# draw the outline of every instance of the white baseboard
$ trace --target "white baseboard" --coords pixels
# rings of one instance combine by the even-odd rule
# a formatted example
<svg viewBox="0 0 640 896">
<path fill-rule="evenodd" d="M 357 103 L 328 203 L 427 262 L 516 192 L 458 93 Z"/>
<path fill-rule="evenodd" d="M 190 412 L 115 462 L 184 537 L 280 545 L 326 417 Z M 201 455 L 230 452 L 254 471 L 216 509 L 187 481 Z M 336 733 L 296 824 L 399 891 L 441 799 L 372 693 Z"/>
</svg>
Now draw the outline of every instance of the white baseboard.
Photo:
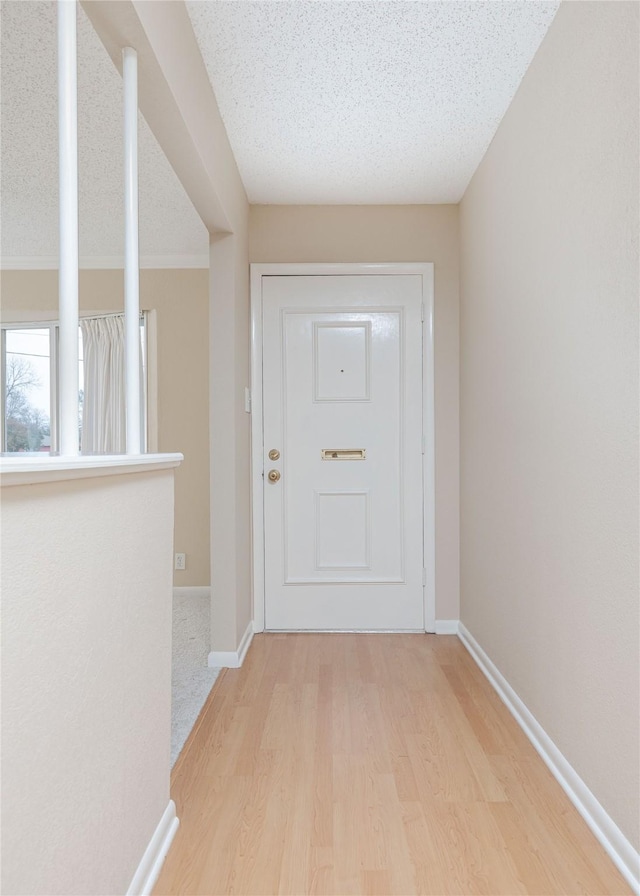
<svg viewBox="0 0 640 896">
<path fill-rule="evenodd" d="M 569 798 L 623 876 L 636 893 L 640 893 L 640 855 L 611 818 L 510 685 L 464 625 L 460 622 L 458 633 L 459 638 L 496 691 Z"/>
<path fill-rule="evenodd" d="M 174 586 L 173 591 L 174 597 L 180 597 L 199 598 L 210 597 L 211 591 L 210 586 Z"/>
<path fill-rule="evenodd" d="M 440 635 L 457 635 L 459 630 L 459 621 L 456 619 L 452 619 L 448 620 L 435 620 L 435 634 Z"/>
<path fill-rule="evenodd" d="M 127 896 L 149 896 L 159 876 L 163 864 L 179 825 L 174 801 L 170 800 L 166 809 L 148 845 L 127 891 Z"/>
<path fill-rule="evenodd" d="M 214 668 L 241 668 L 254 634 L 252 621 L 250 622 L 244 634 L 236 651 L 211 651 L 208 658 L 208 666 Z"/>
</svg>

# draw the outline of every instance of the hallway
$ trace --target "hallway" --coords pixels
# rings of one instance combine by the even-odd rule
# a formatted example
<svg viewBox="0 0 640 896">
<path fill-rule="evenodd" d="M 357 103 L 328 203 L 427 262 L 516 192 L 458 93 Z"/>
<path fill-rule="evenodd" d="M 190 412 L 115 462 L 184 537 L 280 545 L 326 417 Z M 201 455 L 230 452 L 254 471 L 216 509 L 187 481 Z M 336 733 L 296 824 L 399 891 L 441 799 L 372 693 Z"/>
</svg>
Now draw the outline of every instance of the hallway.
<svg viewBox="0 0 640 896">
<path fill-rule="evenodd" d="M 375 894 L 627 894 L 630 890 L 457 638 L 429 635 L 269 634 L 256 636 L 242 669 L 222 672 L 199 720 L 172 772 L 172 790 L 181 824 L 154 892 L 160 894 Z"/>
</svg>

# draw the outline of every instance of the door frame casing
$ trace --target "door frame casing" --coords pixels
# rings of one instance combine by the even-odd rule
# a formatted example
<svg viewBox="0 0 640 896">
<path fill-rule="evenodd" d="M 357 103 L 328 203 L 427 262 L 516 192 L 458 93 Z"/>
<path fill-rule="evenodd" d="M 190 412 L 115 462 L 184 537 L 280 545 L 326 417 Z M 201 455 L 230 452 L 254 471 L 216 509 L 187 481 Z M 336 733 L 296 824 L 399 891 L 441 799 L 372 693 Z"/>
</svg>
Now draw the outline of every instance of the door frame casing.
<svg viewBox="0 0 640 896">
<path fill-rule="evenodd" d="M 422 385 L 423 409 L 423 562 L 426 573 L 423 591 L 425 632 L 435 632 L 435 435 L 434 352 L 434 263 L 271 263 L 252 263 L 250 267 L 251 324 L 251 473 L 253 626 L 254 632 L 264 632 L 265 614 L 264 462 L 263 379 L 263 320 L 262 277 L 267 276 L 332 276 L 420 274 L 422 278 L 423 330 Z"/>
</svg>

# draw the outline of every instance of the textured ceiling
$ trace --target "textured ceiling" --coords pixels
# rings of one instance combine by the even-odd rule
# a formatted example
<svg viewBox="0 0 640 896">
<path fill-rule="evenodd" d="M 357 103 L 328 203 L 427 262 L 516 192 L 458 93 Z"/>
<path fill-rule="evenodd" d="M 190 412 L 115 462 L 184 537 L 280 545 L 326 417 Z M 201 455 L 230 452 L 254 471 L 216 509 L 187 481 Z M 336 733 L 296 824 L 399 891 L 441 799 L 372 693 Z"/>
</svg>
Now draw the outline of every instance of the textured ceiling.
<svg viewBox="0 0 640 896">
<path fill-rule="evenodd" d="M 266 2 L 212 0 L 189 2 L 187 6 L 250 201 L 254 203 L 447 203 L 460 201 L 557 9 L 557 2 L 419 2 L 403 0 L 310 0 Z"/>
<path fill-rule="evenodd" d="M 2 22 L 1 67 L 2 89 L 1 133 L 2 255 L 4 262 L 13 257 L 57 256 L 58 249 L 58 177 L 56 12 L 54 2 L 4 0 L 1 5 Z M 79 143 L 80 255 L 87 257 L 123 257 L 124 245 L 122 80 L 82 9 L 78 6 L 78 139 Z M 143 118 L 139 116 L 139 185 L 140 251 L 142 256 L 208 256 L 208 233 Z"/>
<path fill-rule="evenodd" d="M 268 2 L 187 2 L 188 9 L 250 201 L 257 203 L 416 203 L 457 202 L 486 149 L 559 5 L 555 2 L 446 2 L 411 0 L 304 0 Z M 3 261 L 18 257 L 57 256 L 58 246 L 56 5 L 48 0 L 2 0 L 1 245 Z M 119 258 L 123 255 L 122 81 L 82 9 L 78 6 L 80 249 L 81 257 Z M 140 249 L 142 256 L 202 258 L 209 252 L 207 232 L 144 120 L 140 116 Z"/>
</svg>

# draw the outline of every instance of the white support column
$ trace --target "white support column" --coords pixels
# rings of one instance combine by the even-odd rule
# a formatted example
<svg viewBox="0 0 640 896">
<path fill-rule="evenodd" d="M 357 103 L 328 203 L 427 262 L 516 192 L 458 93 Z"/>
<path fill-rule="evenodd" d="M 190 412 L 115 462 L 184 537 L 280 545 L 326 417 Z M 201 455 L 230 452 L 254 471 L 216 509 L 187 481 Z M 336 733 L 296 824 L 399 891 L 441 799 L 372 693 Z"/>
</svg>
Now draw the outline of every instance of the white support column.
<svg viewBox="0 0 640 896">
<path fill-rule="evenodd" d="M 59 245 L 60 249 L 59 270 L 59 386 L 60 404 L 59 411 L 60 455 L 76 457 L 79 453 L 79 399 L 78 304 L 78 186 L 76 6 L 75 0 L 58 0 L 58 86 L 59 108 Z"/>
<path fill-rule="evenodd" d="M 126 397 L 126 454 L 133 455 L 141 453 L 140 356 L 138 206 L 138 140 L 137 123 L 138 119 L 137 54 L 134 49 L 128 47 L 123 49 L 124 119 L 125 191 L 125 257 L 124 280 L 125 315 L 125 375 Z"/>
</svg>

